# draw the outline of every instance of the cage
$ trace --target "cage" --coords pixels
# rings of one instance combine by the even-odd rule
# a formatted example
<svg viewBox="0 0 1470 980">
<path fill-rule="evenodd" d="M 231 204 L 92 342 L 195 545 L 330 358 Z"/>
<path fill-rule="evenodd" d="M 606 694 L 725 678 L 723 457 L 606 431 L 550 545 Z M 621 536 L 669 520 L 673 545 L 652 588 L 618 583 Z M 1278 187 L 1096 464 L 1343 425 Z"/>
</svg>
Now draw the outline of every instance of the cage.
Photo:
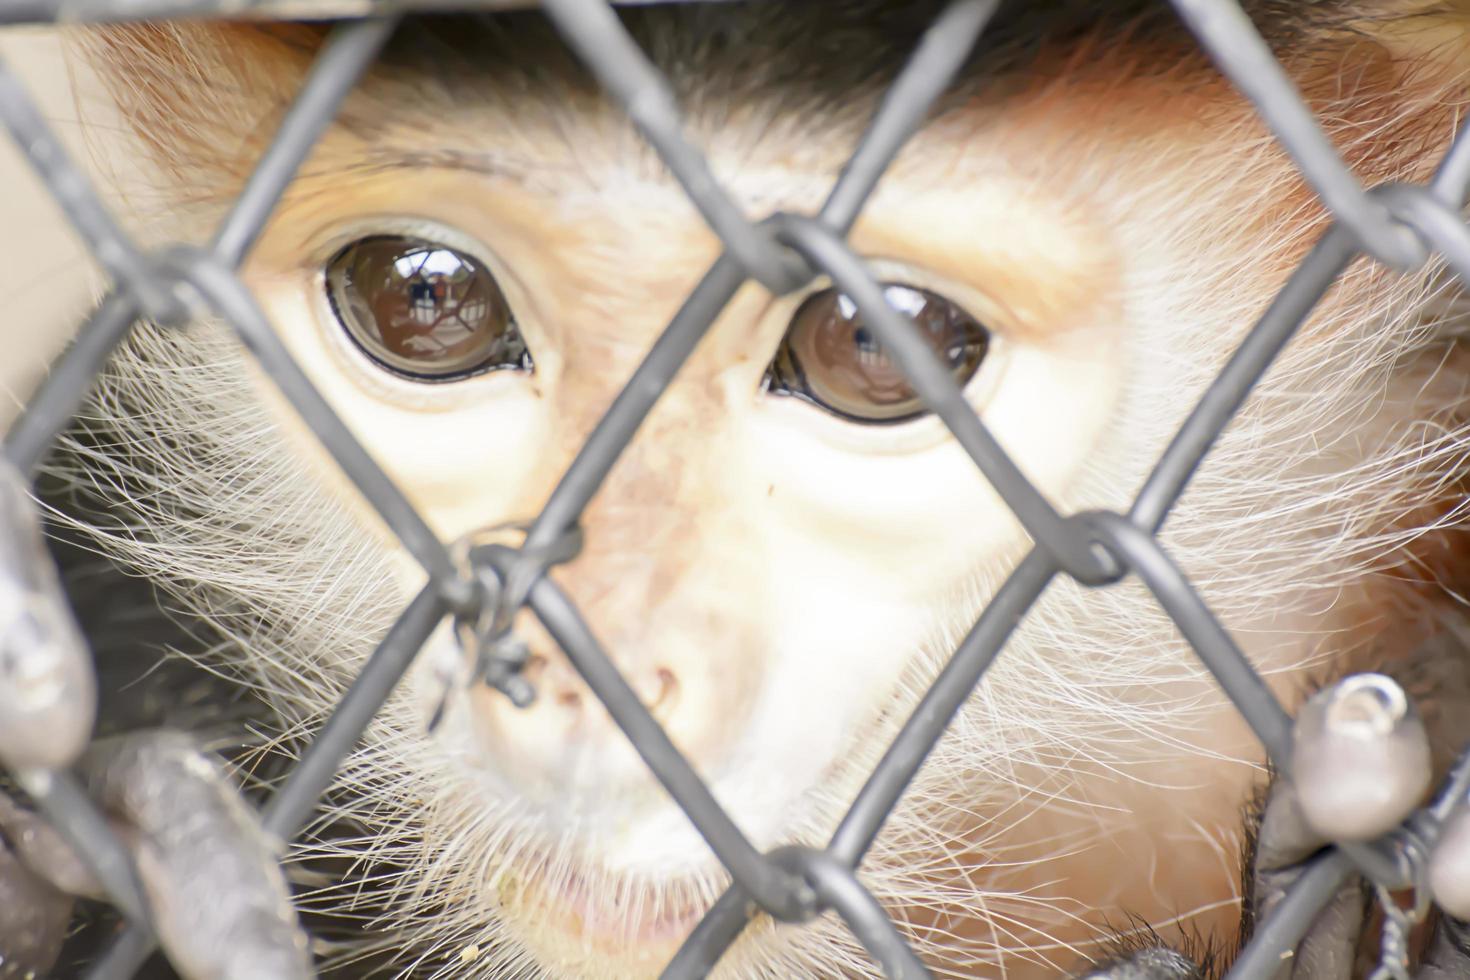
<svg viewBox="0 0 1470 980">
<path fill-rule="evenodd" d="M 478 683 L 511 705 L 529 706 L 538 696 L 518 615 L 528 609 L 728 874 L 730 883 L 681 941 L 664 977 L 704 976 L 754 923 L 803 924 L 831 912 L 872 959 L 868 968 L 895 977 L 930 975 L 910 939 L 865 884 L 864 858 L 921 766 L 1043 593 L 1062 580 L 1093 591 L 1140 584 L 1172 622 L 1265 749 L 1279 778 L 1310 797 L 1309 781 L 1351 782 L 1355 761 L 1303 762 L 1303 731 L 1159 538 L 1195 473 L 1270 368 L 1355 260 L 1391 276 L 1436 260 L 1461 280 L 1470 275 L 1470 235 L 1461 212 L 1470 188 L 1470 143 L 1449 139 L 1430 181 L 1365 184 L 1341 154 L 1246 11 L 1232 0 L 1174 0 L 1175 15 L 1268 127 L 1330 219 L 1151 465 L 1127 509 L 1063 512 L 1019 467 L 956 383 L 948 347 L 937 346 L 848 238 L 881 180 L 993 28 L 998 0 L 957 0 L 936 6 L 814 210 L 779 210 L 754 221 L 689 131 L 672 84 L 605 0 L 544 0 L 537 13 L 631 122 L 720 244 L 717 255 L 598 420 L 531 521 L 505 533 L 447 541 L 361 442 L 278 332 L 238 272 L 297 172 L 404 19 L 435 11 L 521 7 L 518 3 L 418 0 L 0 0 L 0 25 L 226 19 L 331 21 L 331 31 L 211 238 L 153 249 L 125 231 L 97 187 L 59 141 L 17 74 L 0 66 L 0 120 L 109 277 L 109 289 L 6 434 L 5 459 L 18 476 L 6 493 L 4 607 L 27 610 L 29 632 L 7 626 L 0 694 L 0 754 L 37 822 L 59 835 L 100 886 L 123 923 L 83 968 L 88 977 L 133 976 L 159 943 L 186 975 L 232 975 L 190 943 L 220 943 L 222 936 L 187 935 L 190 917 L 177 907 L 155 908 L 160 863 L 207 860 L 208 836 L 142 869 L 136 841 L 119 832 L 116 809 L 193 797 L 188 745 L 165 739 L 129 749 L 118 777 L 85 779 L 72 768 L 92 733 L 94 690 L 104 712 L 128 693 L 67 626 L 66 599 L 31 538 L 38 515 L 23 486 L 85 403 L 94 380 L 140 320 L 174 329 L 205 314 L 224 321 L 345 478 L 421 568 L 424 583 L 381 639 L 292 764 L 266 787 L 258 814 L 228 793 L 199 796 L 198 810 L 265 843 L 301 833 L 356 744 L 432 633 L 449 623 Z M 739 290 L 753 283 L 773 296 L 789 296 L 821 276 L 839 291 L 921 407 L 934 417 L 1024 529 L 1030 545 L 987 599 L 977 620 L 925 684 L 826 840 L 761 849 L 737 822 L 620 669 L 571 594 L 547 573 L 576 560 L 589 539 L 580 522 L 624 451 Z M 1458 762 L 1425 805 L 1410 787 L 1394 793 L 1388 832 L 1341 836 L 1292 870 L 1291 882 L 1230 966 L 1229 977 L 1274 977 L 1348 881 L 1361 877 L 1376 887 L 1383 921 L 1377 977 L 1410 976 L 1410 933 L 1430 908 L 1431 853 L 1464 808 L 1470 765 Z M 1368 753 L 1401 736 L 1407 706 L 1393 681 L 1352 678 L 1358 710 L 1395 713 Z M 438 303 L 465 266 L 432 281 L 416 266 L 411 302 Z M 145 770 L 161 781 L 145 800 L 117 803 Z M 443 972 L 478 969 L 469 946 Z M 23 699 L 30 676 L 47 679 L 41 701 Z M 800 370 L 793 360 L 771 383 L 789 385 Z M 1400 753 L 1390 769 L 1428 765 Z M 1407 908 L 1392 895 L 1413 891 Z"/>
</svg>

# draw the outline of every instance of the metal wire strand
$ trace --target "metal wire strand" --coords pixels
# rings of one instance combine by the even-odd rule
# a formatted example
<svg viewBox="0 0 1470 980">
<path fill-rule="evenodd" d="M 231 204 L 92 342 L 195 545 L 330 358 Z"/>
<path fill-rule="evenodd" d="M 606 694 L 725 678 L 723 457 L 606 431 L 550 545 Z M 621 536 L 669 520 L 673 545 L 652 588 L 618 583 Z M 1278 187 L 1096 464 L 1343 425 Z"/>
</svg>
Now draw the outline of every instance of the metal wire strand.
<svg viewBox="0 0 1470 980">
<path fill-rule="evenodd" d="M 6 64 L 0 58 L 0 120 L 101 266 L 136 299 L 143 314 L 161 322 L 177 322 L 185 316 L 186 310 L 165 278 L 158 275 L 145 255 L 123 231 L 44 120 L 39 110 Z"/>
<path fill-rule="evenodd" d="M 1371 197 L 1347 167 L 1278 60 L 1236 0 L 1172 0 L 1177 12 L 1220 68 L 1255 107 L 1334 216 L 1351 233 L 1357 246 L 1390 266 L 1403 270 L 1419 265 L 1425 258 L 1424 248 Z"/>
<path fill-rule="evenodd" d="M 827 852 L 807 848 L 793 847 L 774 852 L 773 859 L 778 863 L 799 872 L 814 888 L 822 904 L 835 911 L 891 980 L 929 980 L 931 975 L 922 962 L 905 941 L 895 925 L 872 894 L 858 880 L 853 870 Z"/>
<path fill-rule="evenodd" d="M 1356 253 L 1351 234 L 1340 226 L 1333 226 L 1307 255 L 1192 410 L 1148 476 L 1130 510 L 1129 521 L 1151 533 L 1158 532 L 1210 449 L 1238 412 L 1253 389 Z"/>
<path fill-rule="evenodd" d="M 1280 772 L 1290 774 L 1291 719 L 1225 629 L 1217 621 L 1182 572 L 1154 538 L 1121 515 L 1108 513 L 1089 514 L 1088 522 L 1095 530 L 1099 541 L 1119 558 L 1147 586 L 1256 734 Z"/>
<path fill-rule="evenodd" d="M 51 824 L 96 877 L 110 900 L 133 923 L 145 927 L 150 917 L 143 889 L 130 855 L 70 772 L 48 772 L 16 773 L 19 781 Z"/>
<path fill-rule="evenodd" d="M 738 886 L 730 886 L 716 901 L 699 921 L 661 974 L 661 980 L 691 980 L 707 976 L 760 910 Z"/>
<path fill-rule="evenodd" d="M 257 163 L 236 200 L 211 239 L 210 250 L 229 267 L 237 267 L 247 255 L 291 180 L 340 110 L 342 104 L 369 65 L 374 61 L 398 25 L 397 16 L 344 23 L 333 29 L 314 60 L 298 94 L 281 121 L 270 144 Z"/>
<path fill-rule="evenodd" d="M 780 919 L 800 921 L 810 916 L 815 906 L 815 894 L 798 878 L 759 853 L 716 800 L 710 790 L 651 715 L 610 660 L 574 605 L 553 581 L 542 576 L 530 590 L 530 607 L 648 766 L 685 813 L 742 889 L 766 910 Z"/>
<path fill-rule="evenodd" d="M 352 434 L 294 360 L 275 333 L 252 294 L 231 270 L 203 250 L 183 248 L 172 251 L 166 265 L 174 274 L 194 287 L 214 310 L 228 322 L 324 448 L 423 568 L 453 608 L 469 608 L 475 601 L 474 590 L 457 572 L 447 550 L 406 497 Z"/>
<path fill-rule="evenodd" d="M 624 109 L 650 145 L 654 147 L 691 200 L 743 269 L 774 293 L 782 294 L 805 282 L 804 269 L 788 260 L 767 230 L 751 223 L 712 174 L 706 157 L 685 138 L 679 109 L 669 84 L 638 47 L 606 0 L 544 0 L 543 7 L 565 39 Z"/>
<path fill-rule="evenodd" d="M 438 590 L 431 585 L 423 588 L 391 627 L 281 787 L 270 799 L 260 817 L 266 832 L 284 840 L 298 833 L 351 749 L 384 704 L 448 610 Z"/>
<path fill-rule="evenodd" d="M 1353 871 L 1352 862 L 1340 851 L 1332 850 L 1316 858 L 1260 925 L 1246 948 L 1232 965 L 1225 980 L 1264 980 L 1277 976 L 1283 962 L 1289 959 L 1317 916 Z"/>
<path fill-rule="evenodd" d="M 962 390 L 928 344 L 924 342 L 908 319 L 890 306 L 872 273 L 844 241 L 818 220 L 787 214 L 775 216 L 780 236 L 806 257 L 815 267 L 826 273 L 853 304 L 930 411 L 937 415 L 1033 538 L 1047 548 L 1070 575 L 1090 583 L 1100 583 L 1115 577 L 1114 570 L 1104 565 L 1085 539 L 1071 530 L 1046 498 L 1016 466 L 966 400 Z"/>
<path fill-rule="evenodd" d="M 212 251 L 230 266 L 240 265 L 302 162 L 335 116 L 340 105 L 395 28 L 396 18 L 340 24 L 327 38 L 295 101 L 288 109 L 277 132 L 246 181 L 244 188 L 212 238 Z M 21 471 L 32 474 L 61 430 L 66 426 L 89 392 L 92 381 L 144 311 L 132 293 L 115 287 L 104 299 L 57 362 L 5 437 L 3 450 Z"/>
<path fill-rule="evenodd" d="M 93 380 L 104 368 L 108 359 L 126 336 L 139 315 L 136 299 L 126 293 L 113 290 L 82 326 L 71 344 L 52 366 L 48 374 L 4 437 L 3 452 L 19 471 L 32 476 L 59 434 L 70 422 L 90 391 Z"/>
<path fill-rule="evenodd" d="M 525 541 L 526 548 L 545 547 L 576 522 L 651 409 L 746 278 L 737 261 L 725 254 L 711 266 L 584 442 L 527 533 Z"/>
<path fill-rule="evenodd" d="M 950 85 L 997 8 L 1000 0 L 954 0 L 943 10 L 925 32 L 907 64 L 883 96 L 879 107 L 819 212 L 823 221 L 837 231 L 846 234 L 900 149 L 921 127 L 932 105 Z"/>
<path fill-rule="evenodd" d="M 915 774 L 1009 638 L 1057 573 L 1056 565 L 1044 551 L 1037 549 L 1024 559 L 988 603 L 977 622 L 913 711 L 855 798 L 829 842 L 826 853 L 850 868 L 858 865 Z M 701 976 L 741 934 L 749 921 L 748 900 L 737 884 L 731 886 L 716 902 L 681 947 L 663 976 L 670 978 Z"/>
<path fill-rule="evenodd" d="M 1432 188 L 1398 184 L 1375 188 L 1374 196 L 1385 203 L 1396 218 L 1432 245 L 1459 279 L 1462 287 L 1470 288 L 1470 230 L 1456 206 L 1451 206 Z"/>
<path fill-rule="evenodd" d="M 1052 557 L 1038 548 L 1025 558 L 989 601 L 982 614 L 913 711 L 869 777 L 830 840 L 829 851 L 842 862 L 855 866 L 874 842 L 882 826 L 930 752 L 1029 611 L 1049 586 L 1058 569 Z"/>
<path fill-rule="evenodd" d="M 1430 187 L 1441 199 L 1457 208 L 1463 207 L 1470 196 L 1470 127 L 1463 124 L 1430 181 Z"/>
</svg>

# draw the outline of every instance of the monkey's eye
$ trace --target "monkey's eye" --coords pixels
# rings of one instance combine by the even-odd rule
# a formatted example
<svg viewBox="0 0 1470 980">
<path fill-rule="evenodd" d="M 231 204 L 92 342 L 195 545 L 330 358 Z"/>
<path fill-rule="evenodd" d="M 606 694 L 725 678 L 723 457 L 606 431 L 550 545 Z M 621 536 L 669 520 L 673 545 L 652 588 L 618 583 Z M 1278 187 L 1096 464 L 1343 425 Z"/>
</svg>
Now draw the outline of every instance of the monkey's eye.
<svg viewBox="0 0 1470 980">
<path fill-rule="evenodd" d="M 504 295 L 489 270 L 472 256 L 436 242 L 401 236 L 377 236 L 360 239 L 336 254 L 326 266 L 326 287 L 335 315 L 354 342 L 372 359 L 392 372 L 425 381 L 453 380 L 496 368 L 530 369 L 533 363 Z"/>
<path fill-rule="evenodd" d="M 810 295 L 796 311 L 768 373 L 770 391 L 799 396 L 838 416 L 860 422 L 876 424 L 904 422 L 926 412 L 922 402 L 897 365 L 890 359 L 849 298 L 830 288 Z M 949 365 L 957 383 L 963 386 L 975 375 L 989 348 L 989 331 L 964 309 L 937 293 L 898 283 L 884 284 L 885 296 L 894 308 L 910 316 L 940 359 Z"/>
</svg>

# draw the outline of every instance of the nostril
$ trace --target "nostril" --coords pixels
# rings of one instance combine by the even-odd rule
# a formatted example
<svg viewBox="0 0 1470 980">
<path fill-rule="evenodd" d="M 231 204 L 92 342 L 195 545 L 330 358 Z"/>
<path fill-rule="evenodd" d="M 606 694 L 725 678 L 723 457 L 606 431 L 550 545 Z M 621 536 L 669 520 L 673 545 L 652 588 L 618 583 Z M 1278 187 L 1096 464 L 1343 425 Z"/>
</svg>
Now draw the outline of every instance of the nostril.
<svg viewBox="0 0 1470 980">
<path fill-rule="evenodd" d="M 653 674 L 651 679 L 650 690 L 645 692 L 645 700 L 650 711 L 668 708 L 677 696 L 678 682 L 675 674 L 667 668 L 661 666 Z"/>
<path fill-rule="evenodd" d="M 534 686 L 539 682 L 546 669 L 547 661 L 541 654 L 530 654 L 521 669 L 522 676 Z"/>
<path fill-rule="evenodd" d="M 576 689 L 569 687 L 562 687 L 557 690 L 554 699 L 556 704 L 569 709 L 575 709 L 581 706 L 582 694 Z"/>
</svg>

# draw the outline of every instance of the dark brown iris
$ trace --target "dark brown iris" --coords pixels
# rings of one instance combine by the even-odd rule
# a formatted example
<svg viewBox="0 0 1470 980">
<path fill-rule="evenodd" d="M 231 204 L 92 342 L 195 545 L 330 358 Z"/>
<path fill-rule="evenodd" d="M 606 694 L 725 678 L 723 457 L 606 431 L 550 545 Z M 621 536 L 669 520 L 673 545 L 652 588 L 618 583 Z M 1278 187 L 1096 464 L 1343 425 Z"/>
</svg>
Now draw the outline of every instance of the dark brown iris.
<svg viewBox="0 0 1470 980">
<path fill-rule="evenodd" d="M 361 239 L 342 250 L 328 263 L 326 285 L 334 310 L 354 341 L 373 359 L 393 371 L 423 380 L 448 380 L 490 369 L 508 367 L 530 369 L 530 358 L 504 296 L 488 269 L 469 255 L 435 242 L 400 236 L 378 236 Z"/>
<path fill-rule="evenodd" d="M 905 421 L 924 413 L 924 406 L 898 366 L 882 348 L 850 299 L 831 288 L 809 296 L 795 312 L 771 369 L 771 390 L 798 395 L 840 416 L 863 422 L 886 423 Z M 975 375 L 989 347 L 989 332 L 962 308 L 935 292 L 890 282 L 883 287 L 889 304 L 910 318 L 941 360 L 950 366 L 957 383 L 963 386 Z"/>
</svg>

